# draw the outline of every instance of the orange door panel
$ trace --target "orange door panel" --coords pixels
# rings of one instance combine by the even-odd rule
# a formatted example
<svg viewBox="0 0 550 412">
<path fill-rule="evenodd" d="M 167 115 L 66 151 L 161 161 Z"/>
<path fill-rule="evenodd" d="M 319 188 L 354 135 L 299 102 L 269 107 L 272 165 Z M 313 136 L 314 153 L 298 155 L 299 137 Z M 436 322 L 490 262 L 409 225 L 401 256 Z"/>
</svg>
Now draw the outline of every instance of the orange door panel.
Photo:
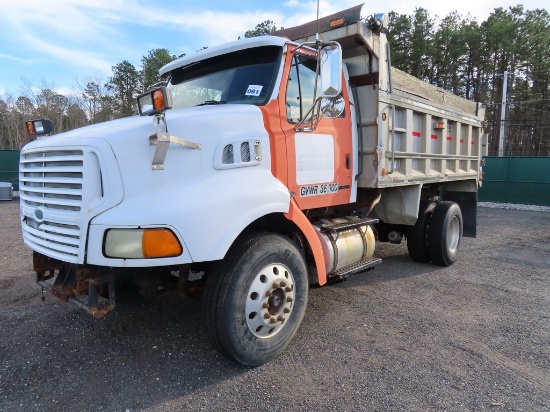
<svg viewBox="0 0 550 412">
<path fill-rule="evenodd" d="M 322 117 L 313 132 L 296 132 L 297 120 L 301 118 L 311 106 L 313 100 L 314 68 L 305 56 L 293 56 L 287 53 L 279 100 L 279 109 L 282 129 L 285 136 L 287 157 L 287 185 L 300 209 L 309 209 L 349 203 L 350 201 L 353 174 L 352 135 L 349 100 L 344 87 L 343 93 L 345 108 L 343 116 L 333 119 Z M 311 87 L 308 91 L 307 81 Z"/>
</svg>

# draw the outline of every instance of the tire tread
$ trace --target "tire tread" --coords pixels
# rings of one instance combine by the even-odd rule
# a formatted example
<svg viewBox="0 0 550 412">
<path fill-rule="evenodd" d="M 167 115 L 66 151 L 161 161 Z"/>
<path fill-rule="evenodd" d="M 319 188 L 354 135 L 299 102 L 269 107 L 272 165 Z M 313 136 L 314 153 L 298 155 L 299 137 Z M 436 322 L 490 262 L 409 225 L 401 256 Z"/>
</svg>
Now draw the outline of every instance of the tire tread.
<svg viewBox="0 0 550 412">
<path fill-rule="evenodd" d="M 451 255 L 447 249 L 447 226 L 454 215 L 458 216 L 460 220 L 460 235 L 459 246 L 462 236 L 462 215 L 459 207 L 457 203 L 450 201 L 440 201 L 435 208 L 432 215 L 428 237 L 428 245 L 432 258 L 433 263 L 442 266 L 450 266 L 456 261 L 456 254 Z"/>
<path fill-rule="evenodd" d="M 420 202 L 419 209 L 418 218 L 414 226 L 409 226 L 407 233 L 407 246 L 408 252 L 412 260 L 421 263 L 427 263 L 431 261 L 431 257 L 430 250 L 428 246 L 427 235 L 427 231 L 432 215 L 432 213 L 437 203 L 431 200 L 423 200 Z"/>
<path fill-rule="evenodd" d="M 235 242 L 224 258 L 215 265 L 206 282 L 202 309 L 204 324 L 208 337 L 214 348 L 227 357 L 246 366 L 258 366 L 272 359 L 284 350 L 294 335 L 302 319 L 307 301 L 307 269 L 302 251 L 289 239 L 279 234 L 257 232 L 244 235 Z M 302 285 L 303 300 L 296 310 L 296 318 L 293 322 L 294 326 L 284 334 L 269 339 L 276 339 L 269 343 L 266 339 L 258 349 L 239 332 L 239 323 L 234 323 L 235 309 L 236 302 L 240 302 L 238 295 L 243 289 L 243 274 L 250 273 L 249 269 L 254 266 L 255 262 L 270 258 L 272 252 L 285 254 L 294 267 L 297 273 L 292 272 L 296 283 Z M 259 338 L 252 337 L 252 341 Z"/>
</svg>

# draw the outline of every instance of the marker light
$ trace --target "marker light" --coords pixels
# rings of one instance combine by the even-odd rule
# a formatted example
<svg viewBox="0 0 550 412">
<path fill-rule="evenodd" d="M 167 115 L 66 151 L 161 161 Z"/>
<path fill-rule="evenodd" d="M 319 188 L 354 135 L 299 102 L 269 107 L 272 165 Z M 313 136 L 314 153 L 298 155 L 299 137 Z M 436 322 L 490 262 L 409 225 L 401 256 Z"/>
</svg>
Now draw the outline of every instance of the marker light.
<svg viewBox="0 0 550 412">
<path fill-rule="evenodd" d="M 166 106 L 165 101 L 165 97 L 161 90 L 154 90 L 152 94 L 153 102 L 153 108 L 156 110 L 163 110 Z"/>
<path fill-rule="evenodd" d="M 48 134 L 53 131 L 53 124 L 50 120 L 44 119 L 40 119 L 38 120 L 31 120 L 26 122 L 27 132 L 32 135 L 37 135 Z"/>
<path fill-rule="evenodd" d="M 163 228 L 155 228 L 153 229 L 111 229 L 107 231 L 104 242 L 104 255 L 113 258 L 133 259 L 156 258 L 162 258 L 179 256 L 182 252 L 182 248 L 176 236 L 171 230 Z"/>
<path fill-rule="evenodd" d="M 150 258 L 171 257 L 180 255 L 182 252 L 182 248 L 177 238 L 171 230 L 161 228 L 159 229 L 148 229 L 144 230 L 142 241 L 142 247 L 144 258 Z"/>
<path fill-rule="evenodd" d="M 32 135 L 36 134 L 34 124 L 32 121 L 27 121 L 26 124 L 27 129 L 28 133 Z"/>
<path fill-rule="evenodd" d="M 139 112 L 141 116 L 159 114 L 172 107 L 171 102 L 170 95 L 167 91 L 165 87 L 160 87 L 147 92 L 137 97 L 138 106 Z"/>
<path fill-rule="evenodd" d="M 328 25 L 332 28 L 336 28 L 345 25 L 345 19 L 342 17 L 331 20 Z"/>
</svg>

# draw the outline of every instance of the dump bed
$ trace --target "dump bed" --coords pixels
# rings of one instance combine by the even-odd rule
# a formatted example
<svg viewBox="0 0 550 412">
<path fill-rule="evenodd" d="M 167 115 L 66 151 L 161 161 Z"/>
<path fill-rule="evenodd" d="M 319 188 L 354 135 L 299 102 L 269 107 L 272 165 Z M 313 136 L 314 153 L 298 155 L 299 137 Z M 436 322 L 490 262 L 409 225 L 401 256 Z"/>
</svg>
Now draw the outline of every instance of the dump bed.
<svg viewBox="0 0 550 412">
<path fill-rule="evenodd" d="M 381 15 L 366 21 L 360 19 L 361 5 L 324 18 L 317 23 L 312 23 L 275 33 L 301 42 L 315 41 L 315 33 L 318 26 L 320 41 L 338 41 L 342 47 L 344 61 L 354 93 L 354 103 L 358 115 L 359 169 L 358 186 L 365 188 L 378 188 L 456 180 L 477 180 L 479 176 L 480 162 L 484 140 L 483 129 L 484 109 L 481 104 L 464 99 L 391 67 L 390 50 L 383 25 L 387 23 L 387 19 Z M 330 29 L 331 23 L 345 21 L 341 27 Z"/>
</svg>

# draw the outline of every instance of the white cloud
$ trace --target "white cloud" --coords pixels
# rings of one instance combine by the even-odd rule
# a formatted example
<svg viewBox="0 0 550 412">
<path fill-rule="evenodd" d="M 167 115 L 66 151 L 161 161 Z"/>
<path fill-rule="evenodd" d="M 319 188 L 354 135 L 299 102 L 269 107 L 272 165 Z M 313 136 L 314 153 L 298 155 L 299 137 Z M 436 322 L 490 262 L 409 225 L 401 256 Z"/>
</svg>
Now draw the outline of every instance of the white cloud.
<svg viewBox="0 0 550 412">
<path fill-rule="evenodd" d="M 249 22 L 260 22 L 267 20 L 282 21 L 281 13 L 264 11 L 260 12 L 219 12 L 212 10 L 176 12 L 169 8 L 157 8 L 153 10 L 143 6 L 137 0 L 59 0 L 47 2 L 40 0 L 27 0 L 6 4 L 3 8 L 0 21 L 4 28 L 0 34 L 0 39 L 10 33 L 17 33 L 20 48 L 36 55 L 45 55 L 69 65 L 102 70 L 111 70 L 113 55 L 118 60 L 122 57 L 132 61 L 132 56 L 139 60 L 143 53 L 140 45 L 134 44 L 125 29 L 127 24 L 162 28 L 166 28 L 202 39 L 200 45 L 193 44 L 190 49 L 214 45 L 234 40 L 243 35 L 245 31 L 251 29 Z M 182 42 L 182 48 L 190 46 Z M 131 47 L 141 49 L 132 51 Z M 196 50 L 183 50 L 187 52 Z"/>
<path fill-rule="evenodd" d="M 6 67 L 13 66 L 22 72 L 25 65 L 34 71 L 23 74 L 12 71 L 11 78 L 23 75 L 45 74 L 46 67 L 63 66 L 65 77 L 62 81 L 67 82 L 67 72 L 86 74 L 94 70 L 110 72 L 113 65 L 124 59 L 138 65 L 141 57 L 147 49 L 162 47 L 169 49 L 171 53 L 192 53 L 204 46 L 209 47 L 237 39 L 257 24 L 270 19 L 279 27 L 290 27 L 315 20 L 317 13 L 317 0 L 285 0 L 278 2 L 257 2 L 253 8 L 239 8 L 237 3 L 232 11 L 221 11 L 219 2 L 208 0 L 196 2 L 162 0 L 154 4 L 141 0 L 21 0 L 16 1 L 3 1 L 0 16 L 0 43 L 3 47 L 0 56 L 0 64 Z M 394 11 L 403 14 L 411 14 L 419 3 L 433 15 L 446 16 L 450 10 L 456 9 L 464 16 L 469 12 L 479 20 L 483 20 L 497 7 L 515 4 L 515 0 L 466 0 L 451 3 L 438 0 L 424 0 L 417 2 L 401 0 L 372 0 L 363 5 L 362 16 L 366 17 L 374 13 Z M 319 0 L 319 17 L 358 5 L 358 0 L 343 0 L 339 1 Z M 160 30 L 148 30 L 151 38 L 137 42 L 134 37 L 140 28 Z M 541 0 L 523 0 L 526 9 L 545 8 Z M 160 36 L 170 32 L 172 42 Z M 177 43 L 172 40 L 177 37 L 181 37 Z M 1 84 L 9 89 L 11 85 Z"/>
<path fill-rule="evenodd" d="M 108 10 L 107 5 L 117 2 L 100 1 L 87 3 L 81 0 L 76 1 L 60 0 L 49 2 L 38 0 L 27 0 L 3 5 L 0 18 L 13 27 L 24 33 L 33 33 L 38 37 L 50 37 L 63 38 L 67 41 L 78 41 L 82 39 L 87 39 L 97 36 L 106 37 L 115 33 L 114 29 L 108 25 L 103 13 Z"/>
<path fill-rule="evenodd" d="M 135 24 L 151 27 L 167 28 L 201 39 L 201 45 L 182 42 L 182 51 L 189 53 L 195 48 L 220 44 L 229 41 L 235 40 L 257 24 L 266 20 L 272 20 L 279 26 L 288 27 L 316 19 L 317 1 L 287 0 L 282 9 L 276 10 L 221 12 L 211 5 L 211 10 L 175 11 L 171 8 L 159 7 L 152 11 L 150 7 L 144 7 L 139 0 L 59 0 L 46 2 L 42 0 L 26 0 L 4 4 L 0 20 L 4 27 L 3 33 L 18 33 L 18 40 L 22 49 L 26 49 L 32 53 L 46 55 L 72 66 L 78 66 L 109 71 L 113 63 L 111 56 L 123 57 L 131 61 L 132 52 L 128 46 L 132 42 L 123 31 L 125 24 Z M 324 16 L 356 4 L 356 0 L 341 1 L 335 8 L 328 0 L 320 0 L 320 16 Z M 140 58 L 143 50 L 134 56 Z"/>
<path fill-rule="evenodd" d="M 2 59 L 14 61 L 25 64 L 29 64 L 33 61 L 29 59 L 24 59 L 17 56 L 15 56 L 8 54 L 0 53 L 0 59 Z"/>
<path fill-rule="evenodd" d="M 27 41 L 27 45 L 60 61 L 73 65 L 80 65 L 88 69 L 105 70 L 111 70 L 111 64 L 107 61 L 99 57 L 96 53 L 87 51 L 76 47 L 66 47 L 58 45 L 34 36 L 27 34 L 21 38 Z"/>
<path fill-rule="evenodd" d="M 92 51 L 91 42 L 98 46 L 107 45 L 112 48 L 113 40 L 118 35 L 115 29 L 109 26 L 101 13 L 97 13 L 95 7 L 108 4 L 105 2 L 97 2 L 58 0 L 50 2 L 46 2 L 39 0 L 27 0 L 4 4 L 0 18 L 3 28 L 1 36 L 6 37 L 13 42 L 13 33 L 17 33 L 17 46 L 24 54 L 33 56 L 32 62 L 43 61 L 45 56 L 58 60 L 64 64 L 102 70 L 108 69 L 112 66 L 107 55 Z M 90 13 L 89 6 L 95 8 Z"/>
</svg>

